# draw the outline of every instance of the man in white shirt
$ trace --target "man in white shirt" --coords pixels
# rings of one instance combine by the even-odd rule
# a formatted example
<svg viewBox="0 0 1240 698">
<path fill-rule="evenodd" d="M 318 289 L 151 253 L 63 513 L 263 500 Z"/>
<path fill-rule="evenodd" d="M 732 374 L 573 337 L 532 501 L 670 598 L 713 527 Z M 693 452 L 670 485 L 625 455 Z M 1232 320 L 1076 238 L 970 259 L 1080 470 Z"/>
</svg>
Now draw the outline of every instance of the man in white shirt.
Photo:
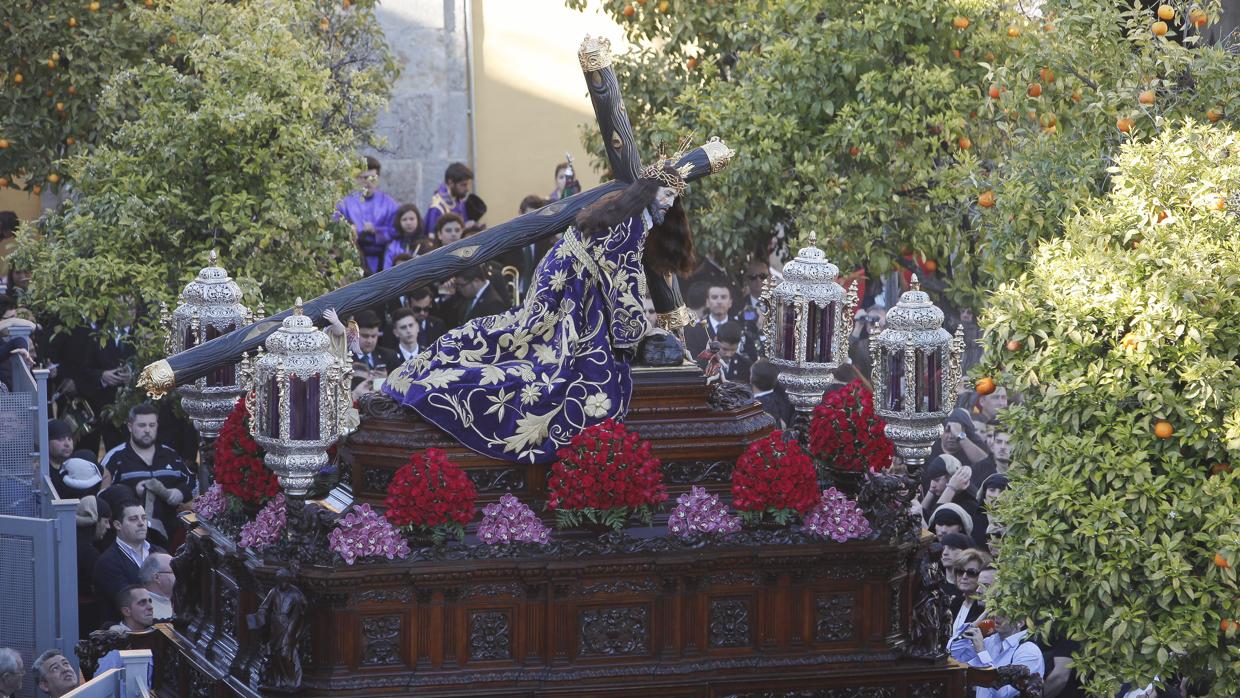
<svg viewBox="0 0 1240 698">
<path fill-rule="evenodd" d="M 393 313 L 391 322 L 393 332 L 398 341 L 396 350 L 401 365 L 415 357 L 425 348 L 419 345 L 419 323 L 414 311 L 410 308 L 400 308 Z"/>
<path fill-rule="evenodd" d="M 165 552 L 147 542 L 148 525 L 145 508 L 134 500 L 128 500 L 119 507 L 119 514 L 114 513 L 113 524 L 116 530 L 116 541 L 100 555 L 93 571 L 94 593 L 101 603 L 104 619 L 113 621 L 120 618 L 120 609 L 114 605 L 114 600 L 119 592 L 128 586 L 140 584 L 139 570 L 151 552 Z"/>
<path fill-rule="evenodd" d="M 1024 666 L 1033 674 L 1044 676 L 1044 661 L 1041 649 L 1033 642 L 1025 640 L 1027 633 L 1022 623 L 1015 623 L 1001 616 L 994 616 L 995 632 L 987 637 L 977 624 L 970 624 L 959 638 L 952 642 L 949 649 L 953 658 L 974 667 L 1000 667 L 1017 665 Z M 1020 694 L 1017 689 L 1009 685 L 996 688 L 977 687 L 976 698 L 1015 698 Z"/>
<path fill-rule="evenodd" d="M 147 556 L 140 569 L 139 576 L 142 585 L 150 594 L 155 620 L 171 619 L 175 614 L 170 599 L 176 579 L 170 565 L 172 557 L 166 553 L 155 552 Z"/>
</svg>

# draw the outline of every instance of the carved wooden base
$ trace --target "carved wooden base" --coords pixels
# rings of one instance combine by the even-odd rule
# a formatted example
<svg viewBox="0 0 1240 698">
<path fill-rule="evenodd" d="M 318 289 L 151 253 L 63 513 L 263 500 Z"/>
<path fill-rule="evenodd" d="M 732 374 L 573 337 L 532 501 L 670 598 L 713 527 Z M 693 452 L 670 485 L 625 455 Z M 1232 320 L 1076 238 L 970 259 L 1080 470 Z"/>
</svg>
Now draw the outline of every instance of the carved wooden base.
<svg viewBox="0 0 1240 698">
<path fill-rule="evenodd" d="M 662 460 L 671 499 L 695 484 L 720 493 L 728 491 L 733 464 L 751 442 L 766 435 L 775 424 L 757 403 L 708 386 L 699 368 L 687 367 L 634 369 L 634 393 L 625 425 L 653 443 L 654 454 Z M 493 501 L 509 491 L 541 511 L 539 504 L 545 497 L 547 466 L 509 463 L 484 457 L 466 448 L 385 396 L 371 395 L 360 404 L 363 427 L 349 437 L 340 455 L 351 472 L 354 498 L 359 502 L 381 505 L 394 472 L 407 462 L 411 453 L 427 448 L 443 448 L 451 459 L 464 468 L 478 489 L 480 505 Z"/>
</svg>

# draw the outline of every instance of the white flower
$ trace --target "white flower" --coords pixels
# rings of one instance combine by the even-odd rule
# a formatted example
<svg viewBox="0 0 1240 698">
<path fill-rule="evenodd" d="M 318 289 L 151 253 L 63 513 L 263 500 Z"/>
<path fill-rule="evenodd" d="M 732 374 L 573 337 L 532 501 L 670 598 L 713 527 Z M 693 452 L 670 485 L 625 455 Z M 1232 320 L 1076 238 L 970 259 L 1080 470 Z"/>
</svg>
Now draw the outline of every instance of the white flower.
<svg viewBox="0 0 1240 698">
<path fill-rule="evenodd" d="M 607 417 L 611 408 L 611 399 L 602 393 L 597 393 L 587 398 L 585 406 L 585 412 L 589 417 L 598 418 Z"/>
<path fill-rule="evenodd" d="M 540 391 L 537 385 L 526 385 L 522 387 L 521 396 L 521 401 L 523 405 L 530 405 L 536 403 L 540 397 Z"/>
</svg>

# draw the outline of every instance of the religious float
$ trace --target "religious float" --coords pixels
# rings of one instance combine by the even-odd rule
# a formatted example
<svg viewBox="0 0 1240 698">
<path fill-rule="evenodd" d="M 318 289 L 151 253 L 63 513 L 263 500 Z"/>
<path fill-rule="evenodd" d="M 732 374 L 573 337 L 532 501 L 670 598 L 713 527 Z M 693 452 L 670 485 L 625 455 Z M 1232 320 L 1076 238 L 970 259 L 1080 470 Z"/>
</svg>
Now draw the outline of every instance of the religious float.
<svg viewBox="0 0 1240 698">
<path fill-rule="evenodd" d="M 707 696 L 859 698 L 956 698 L 970 686 L 1022 682 L 1019 676 L 965 668 L 946 657 L 947 611 L 940 570 L 908 508 L 920 468 L 949 411 L 960 380 L 960 344 L 941 328 L 943 314 L 916 288 L 888 315 L 888 328 L 872 345 L 876 378 L 873 405 L 864 407 L 867 425 L 881 419 L 900 460 L 895 468 L 875 473 L 866 458 L 812 463 L 813 414 L 846 354 L 854 301 L 836 282 L 838 271 L 812 242 L 785 270 L 785 280 L 765 295 L 769 356 L 800 415 L 792 434 L 781 434 L 748 392 L 644 346 L 632 371 L 632 397 L 622 423 L 604 421 L 574 435 L 554 464 L 481 456 L 385 394 L 370 394 L 354 405 L 347 392 L 350 367 L 314 322 L 330 306 L 343 315 L 565 228 L 582 207 L 634 180 L 640 170 L 605 43 L 587 38 L 579 55 L 618 182 L 606 184 L 255 323 L 214 261 L 188 289 L 169 321 L 169 358 L 145 369 L 142 384 L 154 395 L 178 386 L 215 438 L 214 485 L 185 519 L 188 540 L 174 559 L 176 620 L 132 641 L 155 650 L 155 689 L 158 696 Z M 673 162 L 686 181 L 718 172 L 734 153 L 714 139 Z M 679 304 L 675 284 L 665 281 L 661 296 Z"/>
</svg>

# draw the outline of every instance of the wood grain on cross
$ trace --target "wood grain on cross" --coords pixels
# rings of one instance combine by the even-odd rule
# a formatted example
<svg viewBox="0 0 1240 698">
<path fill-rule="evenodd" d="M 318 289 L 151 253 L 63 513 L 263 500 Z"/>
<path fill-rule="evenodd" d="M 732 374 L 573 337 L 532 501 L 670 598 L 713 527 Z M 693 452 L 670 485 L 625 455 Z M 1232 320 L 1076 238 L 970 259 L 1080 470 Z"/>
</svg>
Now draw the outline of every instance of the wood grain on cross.
<svg viewBox="0 0 1240 698">
<path fill-rule="evenodd" d="M 304 303 L 304 313 L 322 326 L 321 312 L 333 307 L 342 318 L 395 298 L 436 280 L 448 278 L 467 268 L 563 231 L 572 223 L 578 211 L 611 192 L 618 191 L 637 179 L 641 163 L 611 62 L 609 42 L 587 37 L 580 47 L 579 56 L 612 171 L 617 179 L 528 213 L 474 235 L 365 278 Z M 176 386 L 195 381 L 216 367 L 238 362 L 246 352 L 253 351 L 281 326 L 283 320 L 293 312 L 291 308 L 147 366 L 139 377 L 139 386 L 157 398 Z M 678 158 L 676 167 L 690 166 L 684 179 L 691 182 L 723 169 L 734 154 L 721 140 L 714 139 Z"/>
</svg>

